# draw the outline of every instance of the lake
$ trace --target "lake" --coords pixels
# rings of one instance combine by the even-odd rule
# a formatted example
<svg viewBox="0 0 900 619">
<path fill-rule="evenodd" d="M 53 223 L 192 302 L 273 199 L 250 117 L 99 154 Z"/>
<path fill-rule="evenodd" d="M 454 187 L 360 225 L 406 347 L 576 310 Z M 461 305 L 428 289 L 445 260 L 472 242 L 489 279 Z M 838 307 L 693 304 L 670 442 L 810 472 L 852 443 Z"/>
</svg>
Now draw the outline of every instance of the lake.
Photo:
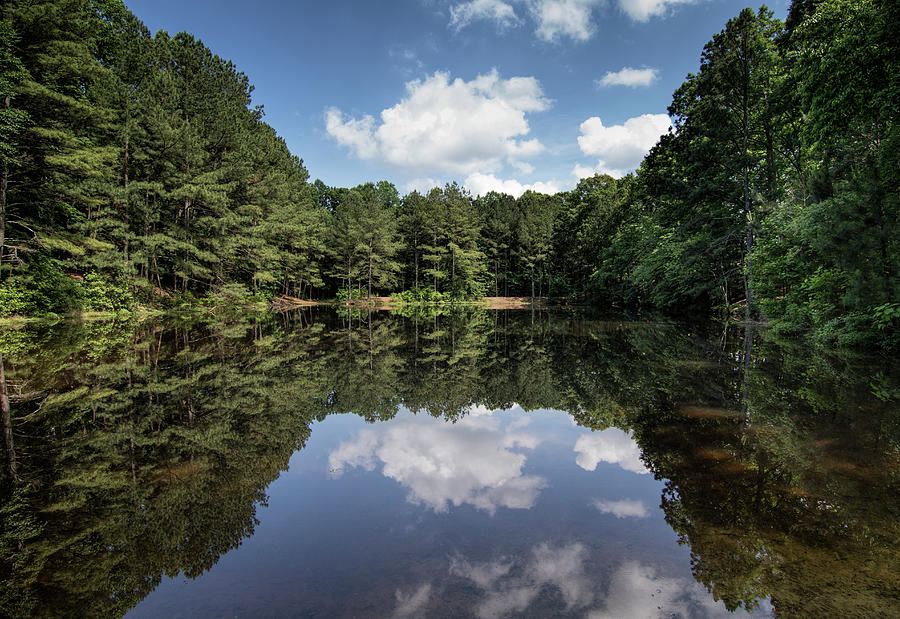
<svg viewBox="0 0 900 619">
<path fill-rule="evenodd" d="M 119 324 L 107 322 L 31 326 L 0 331 L 1 362 L 11 406 L 5 438 L 0 539 L 0 616 L 243 617 L 549 617 L 896 616 L 900 595 L 900 369 L 888 358 L 826 353 L 776 338 L 762 328 L 613 319 L 576 312 L 527 310 L 388 313 L 311 308 L 282 314 L 222 315 Z"/>
</svg>

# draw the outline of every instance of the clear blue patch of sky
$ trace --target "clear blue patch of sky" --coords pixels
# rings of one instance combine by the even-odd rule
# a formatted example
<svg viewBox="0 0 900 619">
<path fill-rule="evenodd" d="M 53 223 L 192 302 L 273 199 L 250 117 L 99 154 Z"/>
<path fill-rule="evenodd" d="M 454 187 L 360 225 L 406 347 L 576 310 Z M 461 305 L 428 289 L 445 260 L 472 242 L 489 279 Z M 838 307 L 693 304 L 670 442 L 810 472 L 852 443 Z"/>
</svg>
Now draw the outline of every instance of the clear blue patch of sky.
<svg viewBox="0 0 900 619">
<path fill-rule="evenodd" d="M 325 132 L 324 111 L 332 105 L 357 118 L 369 114 L 375 117 L 406 95 L 406 83 L 441 71 L 468 81 L 495 68 L 503 78 L 521 76 L 537 78 L 552 106 L 546 111 L 527 114 L 531 130 L 527 138 L 537 137 L 547 149 L 530 161 L 536 169 L 530 174 L 504 172 L 523 182 L 569 178 L 574 164 L 596 165 L 596 157 L 583 156 L 578 147 L 579 125 L 589 117 L 599 116 L 606 125 L 619 124 L 636 115 L 665 112 L 674 91 L 688 72 L 697 71 L 702 46 L 747 4 L 730 0 L 702 0 L 671 8 L 664 17 L 655 17 L 643 23 L 628 19 L 611 0 L 593 10 L 595 33 L 589 41 L 579 42 L 566 38 L 550 43 L 539 40 L 522 4 L 514 4 L 523 19 L 520 26 L 501 29 L 491 22 L 476 21 L 460 31 L 449 26 L 451 1 L 423 0 L 300 2 L 265 0 L 244 3 L 234 0 L 130 0 L 127 7 L 152 30 L 187 31 L 198 37 L 219 56 L 234 61 L 255 87 L 254 102 L 265 106 L 266 119 L 286 141 L 292 152 L 303 159 L 312 176 L 332 185 L 351 186 L 370 180 L 387 179 L 402 187 L 411 175 L 401 170 L 355 158 Z M 626 66 L 659 69 L 659 80 L 645 88 L 597 87 L 595 81 Z M 785 18 L 789 0 L 768 2 L 776 17 Z"/>
</svg>

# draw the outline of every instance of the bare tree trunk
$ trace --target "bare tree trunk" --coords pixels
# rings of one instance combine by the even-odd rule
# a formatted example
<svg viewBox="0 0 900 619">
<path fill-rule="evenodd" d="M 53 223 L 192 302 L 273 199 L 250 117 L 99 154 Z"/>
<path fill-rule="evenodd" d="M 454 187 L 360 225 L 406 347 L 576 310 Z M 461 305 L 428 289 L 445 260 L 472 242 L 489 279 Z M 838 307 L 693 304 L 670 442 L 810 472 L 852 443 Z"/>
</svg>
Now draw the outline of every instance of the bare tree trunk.
<svg viewBox="0 0 900 619">
<path fill-rule="evenodd" d="M 749 143 L 749 68 L 745 59 L 744 66 L 745 73 L 742 88 L 742 172 L 745 227 L 745 243 L 744 276 L 746 305 L 745 314 L 747 320 L 751 319 L 755 305 L 752 294 L 751 271 L 751 255 L 753 238 L 750 189 L 749 184 L 749 164 L 747 160 Z"/>
<path fill-rule="evenodd" d="M 185 214 L 185 230 L 189 243 L 190 241 L 189 216 L 190 204 L 191 206 L 190 198 L 185 198 L 184 204 Z M 183 277 L 183 289 L 185 293 L 187 291 L 188 279 L 186 271 Z M 188 260 L 187 250 L 185 250 L 184 256 L 185 268 Z M 254 289 L 256 283 L 254 280 Z"/>
<path fill-rule="evenodd" d="M 499 258 L 498 256 L 495 260 L 495 293 L 494 297 L 498 296 L 498 289 L 499 267 Z"/>
<path fill-rule="evenodd" d="M 534 303 L 535 295 L 534 269 L 533 264 L 531 267 L 531 298 L 532 304 Z"/>
<path fill-rule="evenodd" d="M 0 171 L 0 280 L 2 280 L 2 262 L 5 243 L 5 231 L 7 198 L 8 176 L 8 167 L 5 163 Z M 8 94 L 4 99 L 4 109 L 9 110 L 10 98 Z"/>
<path fill-rule="evenodd" d="M 455 256 L 455 247 L 451 251 L 451 290 L 455 284 L 455 263 L 456 265 Z"/>
<path fill-rule="evenodd" d="M 10 406 L 4 370 L 4 365 L 2 353 L 0 351 L 0 416 L 2 420 L 5 449 L 7 453 L 7 466 L 9 475 L 13 481 L 17 481 L 16 462 L 14 447 L 10 408 Z"/>
<path fill-rule="evenodd" d="M 8 175 L 8 167 L 4 165 L 0 174 L 0 280 L 2 280 L 2 263 L 5 244 L 5 234 L 6 212 L 7 197 Z"/>
<path fill-rule="evenodd" d="M 436 294 L 438 290 L 438 286 L 437 281 L 438 280 L 437 273 L 437 263 L 434 266 L 434 290 Z M 437 231 L 436 228 L 433 232 L 433 250 L 437 252 Z"/>
<path fill-rule="evenodd" d="M 373 336 L 371 319 L 372 309 L 370 305 L 367 308 L 368 315 L 367 316 L 367 321 L 369 340 L 369 361 L 370 371 L 374 371 L 373 356 Z"/>
<path fill-rule="evenodd" d="M 370 248 L 368 258 L 368 280 L 367 301 L 367 305 L 371 303 L 372 283 L 372 262 L 373 258 L 372 254 L 371 247 Z"/>
</svg>

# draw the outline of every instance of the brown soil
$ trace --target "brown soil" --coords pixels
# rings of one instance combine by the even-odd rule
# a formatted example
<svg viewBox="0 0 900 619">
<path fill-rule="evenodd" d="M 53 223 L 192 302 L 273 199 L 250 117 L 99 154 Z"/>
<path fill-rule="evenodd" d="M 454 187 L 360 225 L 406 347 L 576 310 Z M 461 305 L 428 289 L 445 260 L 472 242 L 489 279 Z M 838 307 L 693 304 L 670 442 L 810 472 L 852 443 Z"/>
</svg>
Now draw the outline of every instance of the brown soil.
<svg viewBox="0 0 900 619">
<path fill-rule="evenodd" d="M 485 297 L 480 300 L 480 304 L 491 309 L 504 309 L 530 307 L 532 303 L 531 297 Z M 535 307 L 546 307 L 546 298 L 537 296 L 534 300 Z"/>
<path fill-rule="evenodd" d="M 273 306 L 278 309 L 288 309 L 292 308 L 323 305 L 323 302 L 306 300 L 286 295 L 281 295 L 273 301 Z"/>
<path fill-rule="evenodd" d="M 692 418 L 722 420 L 729 419 L 736 420 L 741 418 L 742 414 L 738 411 L 729 410 L 718 408 L 690 405 L 683 405 L 676 412 L 683 416 Z"/>
</svg>

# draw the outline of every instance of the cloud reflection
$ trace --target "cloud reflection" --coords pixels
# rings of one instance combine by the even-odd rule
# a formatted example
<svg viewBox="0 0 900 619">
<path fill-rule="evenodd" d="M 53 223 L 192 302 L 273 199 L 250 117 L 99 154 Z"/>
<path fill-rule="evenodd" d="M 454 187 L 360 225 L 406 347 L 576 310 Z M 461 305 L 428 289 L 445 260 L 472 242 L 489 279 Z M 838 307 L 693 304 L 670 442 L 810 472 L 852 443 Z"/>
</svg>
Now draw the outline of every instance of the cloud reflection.
<svg viewBox="0 0 900 619">
<path fill-rule="evenodd" d="M 580 436 L 576 442 L 574 450 L 577 454 L 576 463 L 582 468 L 589 471 L 594 471 L 600 462 L 604 462 L 616 464 L 624 470 L 639 474 L 646 474 L 650 472 L 644 465 L 640 458 L 641 454 L 639 447 L 630 434 L 616 428 L 611 428 L 606 430 Z"/>
<path fill-rule="evenodd" d="M 591 611 L 586 619 L 618 619 L 624 617 L 635 619 L 651 619 L 676 616 L 689 617 L 733 617 L 721 602 L 716 602 L 703 586 L 692 580 L 677 578 L 660 577 L 652 567 L 633 561 L 625 562 L 613 575 L 608 593 L 603 602 L 603 609 Z"/>
<path fill-rule="evenodd" d="M 593 504 L 601 513 L 607 513 L 615 516 L 620 519 L 629 517 L 644 518 L 648 516 L 648 509 L 642 501 L 625 499 L 627 500 L 611 501 L 596 500 Z"/>
<path fill-rule="evenodd" d="M 346 469 L 360 467 L 371 472 L 379 462 L 383 465 L 383 474 L 409 488 L 409 502 L 426 505 L 437 512 L 447 512 L 450 505 L 468 504 L 493 514 L 498 507 L 527 509 L 533 506 L 541 489 L 547 485 L 544 478 L 522 474 L 526 456 L 513 449 L 532 449 L 540 443 L 538 436 L 522 431 L 518 425 L 497 417 L 484 415 L 475 417 L 467 417 L 455 424 L 451 424 L 425 417 L 408 417 L 360 431 L 354 439 L 342 443 L 329 456 L 329 467 L 338 476 Z"/>
<path fill-rule="evenodd" d="M 692 579 L 660 576 L 655 568 L 635 561 L 625 561 L 613 573 L 604 596 L 597 577 L 587 569 L 590 551 L 584 544 L 576 543 L 555 547 L 546 542 L 535 547 L 524 558 L 516 560 L 504 558 L 484 563 L 472 563 L 458 556 L 451 559 L 450 574 L 470 580 L 481 592 L 481 599 L 472 612 L 482 619 L 491 619 L 523 613 L 536 601 L 545 586 L 559 590 L 567 614 L 583 616 L 589 619 L 627 618 L 631 619 L 673 617 L 730 617 L 750 614 L 742 610 L 729 614 L 723 603 L 715 601 L 705 588 Z M 772 608 L 765 600 L 755 614 L 763 615 Z"/>
<path fill-rule="evenodd" d="M 484 598 L 475 608 L 475 614 L 482 619 L 508 616 L 513 613 L 520 613 L 527 609 L 538 595 L 543 587 L 548 585 L 559 589 L 568 611 L 589 606 L 594 598 L 591 581 L 587 578 L 584 567 L 586 548 L 579 543 L 555 548 L 545 543 L 533 549 L 524 566 L 503 559 L 487 563 L 473 564 L 459 557 L 451 560 L 450 573 L 467 579 L 484 591 Z"/>
<path fill-rule="evenodd" d="M 409 593 L 403 593 L 398 589 L 395 594 L 397 604 L 393 616 L 398 619 L 421 616 L 424 608 L 431 598 L 432 587 L 430 583 L 425 583 L 413 592 Z"/>
</svg>

